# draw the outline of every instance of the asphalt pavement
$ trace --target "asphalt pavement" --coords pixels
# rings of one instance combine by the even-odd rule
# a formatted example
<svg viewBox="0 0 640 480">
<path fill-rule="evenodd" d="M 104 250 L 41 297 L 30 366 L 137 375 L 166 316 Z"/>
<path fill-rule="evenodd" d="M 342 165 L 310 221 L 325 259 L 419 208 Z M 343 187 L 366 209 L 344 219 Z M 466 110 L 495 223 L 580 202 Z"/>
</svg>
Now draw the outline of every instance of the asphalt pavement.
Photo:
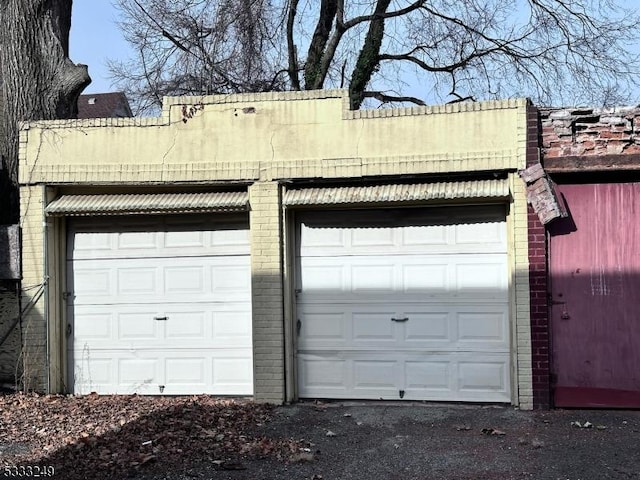
<svg viewBox="0 0 640 480">
<path fill-rule="evenodd" d="M 301 449 L 282 461 L 271 458 L 230 458 L 223 462 L 210 462 L 156 472 L 140 472 L 135 478 L 147 480 L 180 480 L 197 478 L 223 480 L 271 479 L 276 480 L 344 480 L 398 479 L 469 480 L 500 479 L 575 480 L 640 479 L 640 412 L 619 410 L 573 410 L 523 411 L 505 406 L 450 405 L 421 403 L 303 403 L 276 408 L 271 421 L 255 429 L 251 434 L 273 438 L 290 438 L 301 441 Z"/>
</svg>

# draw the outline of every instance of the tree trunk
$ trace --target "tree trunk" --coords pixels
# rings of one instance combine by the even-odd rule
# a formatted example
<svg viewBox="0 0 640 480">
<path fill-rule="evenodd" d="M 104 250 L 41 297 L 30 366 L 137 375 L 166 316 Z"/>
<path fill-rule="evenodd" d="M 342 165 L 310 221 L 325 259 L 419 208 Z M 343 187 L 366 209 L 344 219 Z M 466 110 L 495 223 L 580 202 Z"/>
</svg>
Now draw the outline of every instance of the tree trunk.
<svg viewBox="0 0 640 480">
<path fill-rule="evenodd" d="M 337 12 L 338 4 L 337 0 L 324 0 L 321 2 L 319 18 L 308 50 L 304 73 L 305 85 L 305 90 L 317 89 L 321 88 L 326 76 L 326 71 L 322 72 L 322 60 L 328 40 L 331 34 L 332 26 Z"/>
<path fill-rule="evenodd" d="M 86 66 L 73 64 L 68 57 L 69 35 L 71 20 L 72 0 L 0 0 L 0 19 L 3 27 L 0 33 L 0 72 L 2 79 L 2 117 L 0 121 L 0 153 L 2 157 L 2 169 L 0 173 L 0 223 L 15 223 L 19 217 L 18 196 L 18 130 L 20 121 L 75 118 L 77 114 L 77 100 L 82 91 L 91 81 Z"/>
<path fill-rule="evenodd" d="M 369 29 L 366 36 L 352 75 L 349 89 L 350 103 L 352 109 L 359 109 L 364 98 L 365 90 L 372 76 L 379 64 L 379 58 L 380 50 L 384 36 L 385 17 L 383 16 L 390 4 L 392 0 L 378 0 L 375 7 L 374 16 L 369 25 Z"/>
</svg>

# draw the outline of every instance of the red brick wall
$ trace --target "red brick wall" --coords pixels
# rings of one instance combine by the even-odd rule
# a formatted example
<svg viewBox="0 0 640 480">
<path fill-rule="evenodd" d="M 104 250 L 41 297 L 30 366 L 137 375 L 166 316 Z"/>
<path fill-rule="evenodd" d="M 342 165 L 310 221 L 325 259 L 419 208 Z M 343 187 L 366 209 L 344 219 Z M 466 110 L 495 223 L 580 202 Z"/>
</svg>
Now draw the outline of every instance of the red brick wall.
<svg viewBox="0 0 640 480">
<path fill-rule="evenodd" d="M 530 308 L 532 359 L 534 409 L 546 409 L 550 407 L 550 356 L 549 315 L 547 291 L 547 252 L 546 231 L 533 209 L 529 205 L 528 217 Z M 533 106 L 529 106 L 527 113 L 527 147 L 526 156 L 527 166 L 533 165 L 539 161 L 540 132 L 539 127 L 540 118 L 538 110 Z"/>
<path fill-rule="evenodd" d="M 540 116 L 542 131 L 542 140 L 541 144 L 544 157 L 585 156 L 640 153 L 640 107 L 617 107 L 609 109 L 540 109 Z"/>
</svg>

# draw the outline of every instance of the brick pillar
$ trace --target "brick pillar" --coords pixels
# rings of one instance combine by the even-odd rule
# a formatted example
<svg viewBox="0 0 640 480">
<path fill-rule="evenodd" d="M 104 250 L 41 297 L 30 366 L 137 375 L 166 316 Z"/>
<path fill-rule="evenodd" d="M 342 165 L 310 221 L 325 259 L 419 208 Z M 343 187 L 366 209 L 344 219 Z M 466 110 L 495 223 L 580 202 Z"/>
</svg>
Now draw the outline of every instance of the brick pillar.
<svg viewBox="0 0 640 480">
<path fill-rule="evenodd" d="M 547 248 L 545 228 L 530 205 L 528 211 L 529 282 L 530 286 L 530 314 L 532 357 L 532 370 L 534 409 L 548 409 L 550 405 L 550 354 L 549 313 L 547 290 Z M 530 105 L 527 109 L 527 167 L 539 162 L 539 114 L 537 109 Z"/>
<path fill-rule="evenodd" d="M 283 285 L 282 281 L 283 273 L 280 186 L 275 182 L 258 182 L 249 187 L 251 258 L 252 290 L 253 357 L 254 385 L 254 397 L 256 401 L 279 403 L 284 403 L 285 371 L 284 373 Z"/>
</svg>

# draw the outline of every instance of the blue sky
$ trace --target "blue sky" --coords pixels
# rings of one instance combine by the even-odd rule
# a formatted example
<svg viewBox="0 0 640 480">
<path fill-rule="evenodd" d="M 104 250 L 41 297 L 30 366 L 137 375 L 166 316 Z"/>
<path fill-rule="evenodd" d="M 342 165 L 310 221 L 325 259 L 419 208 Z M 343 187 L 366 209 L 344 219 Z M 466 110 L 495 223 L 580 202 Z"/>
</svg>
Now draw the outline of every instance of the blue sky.
<svg viewBox="0 0 640 480">
<path fill-rule="evenodd" d="M 93 81 L 91 85 L 85 89 L 84 93 L 100 93 L 113 91 L 108 75 L 107 62 L 108 58 L 117 59 L 123 59 L 129 56 L 129 48 L 117 26 L 118 11 L 111 4 L 111 0 L 75 0 L 73 4 L 72 19 L 72 26 L 70 36 L 70 58 L 75 63 L 87 64 Z"/>
<path fill-rule="evenodd" d="M 73 0 L 72 25 L 70 39 L 70 57 L 73 62 L 87 64 L 93 81 L 91 85 L 85 89 L 84 93 L 98 93 L 114 91 L 109 78 L 107 63 L 109 59 L 125 59 L 130 57 L 130 49 L 117 26 L 118 10 L 111 4 L 111 0 Z M 638 8 L 638 0 L 617 0 L 617 3 L 629 7 Z M 640 92 L 634 96 L 640 99 Z"/>
</svg>

